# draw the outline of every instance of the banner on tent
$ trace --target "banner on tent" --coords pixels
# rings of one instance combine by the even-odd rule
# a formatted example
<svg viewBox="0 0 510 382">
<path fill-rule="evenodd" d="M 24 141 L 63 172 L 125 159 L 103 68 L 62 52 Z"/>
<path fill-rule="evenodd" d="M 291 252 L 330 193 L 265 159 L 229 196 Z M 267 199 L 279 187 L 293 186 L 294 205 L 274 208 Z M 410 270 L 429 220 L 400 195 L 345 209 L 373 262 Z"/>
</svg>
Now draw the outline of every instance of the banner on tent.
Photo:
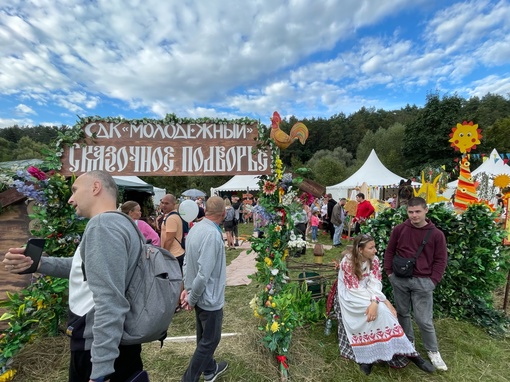
<svg viewBox="0 0 510 382">
<path fill-rule="evenodd" d="M 161 124 L 147 123 L 138 124 L 95 121 L 84 126 L 85 142 L 75 144 L 65 149 L 62 158 L 62 175 L 79 174 L 94 170 L 103 170 L 115 175 L 164 175 L 181 176 L 196 175 L 269 174 L 271 170 L 271 157 L 269 151 L 260 151 L 252 152 L 256 147 L 255 141 L 258 137 L 258 124 L 217 123 Z"/>
</svg>

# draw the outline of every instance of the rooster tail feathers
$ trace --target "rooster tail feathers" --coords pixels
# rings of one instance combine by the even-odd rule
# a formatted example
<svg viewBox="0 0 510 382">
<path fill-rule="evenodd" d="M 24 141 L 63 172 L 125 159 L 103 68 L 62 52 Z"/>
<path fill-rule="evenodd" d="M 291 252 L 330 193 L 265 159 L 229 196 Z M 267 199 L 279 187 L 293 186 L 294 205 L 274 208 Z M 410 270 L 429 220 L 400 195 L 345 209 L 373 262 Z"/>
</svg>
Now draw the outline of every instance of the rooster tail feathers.
<svg viewBox="0 0 510 382">
<path fill-rule="evenodd" d="M 299 139 L 299 140 L 301 144 L 305 144 L 309 134 L 308 130 L 305 124 L 301 122 L 296 122 L 292 127 L 289 135 L 292 140 L 297 139 L 295 138 Z"/>
</svg>

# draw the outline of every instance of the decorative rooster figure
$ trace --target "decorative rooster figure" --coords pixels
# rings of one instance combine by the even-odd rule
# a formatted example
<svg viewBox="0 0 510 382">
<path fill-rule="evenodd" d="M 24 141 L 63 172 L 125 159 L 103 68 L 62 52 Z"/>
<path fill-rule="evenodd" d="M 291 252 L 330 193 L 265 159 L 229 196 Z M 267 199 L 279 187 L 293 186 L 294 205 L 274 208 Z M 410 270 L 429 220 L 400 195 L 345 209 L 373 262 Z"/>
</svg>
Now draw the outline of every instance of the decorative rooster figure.
<svg viewBox="0 0 510 382">
<path fill-rule="evenodd" d="M 279 126 L 281 122 L 281 118 L 278 112 L 275 111 L 271 120 L 272 122 L 271 127 L 270 136 L 275 142 L 278 147 L 283 150 L 290 146 L 297 138 L 303 145 L 305 143 L 308 137 L 308 129 L 302 122 L 298 122 L 291 127 L 290 134 L 285 133 Z"/>
</svg>

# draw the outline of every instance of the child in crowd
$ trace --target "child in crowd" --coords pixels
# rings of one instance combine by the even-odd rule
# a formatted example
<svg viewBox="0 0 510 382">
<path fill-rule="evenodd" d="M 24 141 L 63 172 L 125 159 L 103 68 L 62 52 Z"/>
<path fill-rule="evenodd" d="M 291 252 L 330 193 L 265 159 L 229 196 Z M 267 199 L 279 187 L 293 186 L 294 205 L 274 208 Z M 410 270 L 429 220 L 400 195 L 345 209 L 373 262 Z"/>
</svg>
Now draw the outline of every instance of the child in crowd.
<svg viewBox="0 0 510 382">
<path fill-rule="evenodd" d="M 314 210 L 312 214 L 310 222 L 311 226 L 312 234 L 312 242 L 317 242 L 317 236 L 319 224 L 319 217 L 318 217 L 320 212 L 318 210 Z"/>
</svg>

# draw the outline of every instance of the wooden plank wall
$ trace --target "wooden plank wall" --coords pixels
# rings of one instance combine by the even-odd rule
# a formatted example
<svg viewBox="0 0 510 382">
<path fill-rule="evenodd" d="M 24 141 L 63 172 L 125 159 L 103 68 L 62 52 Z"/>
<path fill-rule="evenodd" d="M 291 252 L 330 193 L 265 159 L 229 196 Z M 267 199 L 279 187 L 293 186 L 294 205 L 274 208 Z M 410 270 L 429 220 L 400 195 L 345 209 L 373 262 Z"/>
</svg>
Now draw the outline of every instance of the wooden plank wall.
<svg viewBox="0 0 510 382">
<path fill-rule="evenodd" d="M 12 247 L 18 247 L 26 243 L 30 236 L 29 229 L 29 219 L 27 211 L 27 207 L 24 202 L 18 202 L 4 208 L 0 216 L 0 261 L 2 261 L 6 252 Z M 5 291 L 15 291 L 26 286 L 30 281 L 30 275 L 13 275 L 6 271 L 4 265 L 0 262 L 0 299 L 7 298 Z M 0 321 L 0 330 L 6 329 L 7 324 L 5 321 Z M 0 316 L 5 310 L 0 309 Z"/>
</svg>

